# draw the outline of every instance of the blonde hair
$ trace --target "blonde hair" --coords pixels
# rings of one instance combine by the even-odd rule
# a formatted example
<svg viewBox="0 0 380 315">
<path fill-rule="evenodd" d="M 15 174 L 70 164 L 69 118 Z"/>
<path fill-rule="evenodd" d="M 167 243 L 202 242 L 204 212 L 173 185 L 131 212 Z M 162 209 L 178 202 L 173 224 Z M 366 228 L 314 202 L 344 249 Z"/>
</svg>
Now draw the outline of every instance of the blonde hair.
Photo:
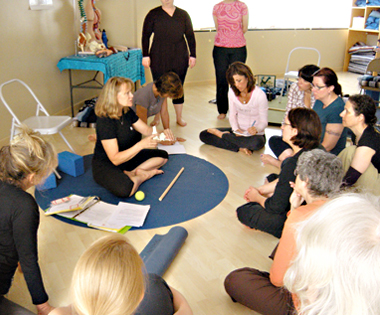
<svg viewBox="0 0 380 315">
<path fill-rule="evenodd" d="M 24 179 L 30 174 L 34 174 L 33 184 L 41 183 L 54 169 L 58 164 L 56 152 L 51 144 L 43 139 L 38 132 L 35 132 L 25 125 L 20 125 L 18 128 L 19 132 L 11 141 L 9 145 L 3 146 L 0 150 L 0 180 L 16 186 L 21 187 Z"/>
<path fill-rule="evenodd" d="M 122 235 L 114 234 L 102 238 L 92 244 L 81 256 L 74 270 L 72 281 L 73 306 L 78 314 L 83 315 L 128 315 L 133 313 L 142 299 L 144 293 L 144 289 L 143 263 L 138 253 L 128 241 Z"/>
<path fill-rule="evenodd" d="M 117 96 L 121 89 L 121 88 L 125 83 L 129 87 L 132 92 L 134 87 L 133 81 L 127 78 L 121 77 L 111 77 L 107 82 L 102 89 L 98 99 L 96 103 L 95 110 L 95 114 L 99 117 L 108 117 L 114 119 L 120 119 L 119 115 L 119 105 L 117 100 Z M 129 108 L 125 108 L 125 110 L 129 110 Z"/>
<path fill-rule="evenodd" d="M 380 314 L 380 292 L 378 287 L 380 280 L 380 270 L 378 266 L 380 259 L 380 216 L 379 197 L 349 193 L 340 196 L 323 205 L 309 218 L 297 226 L 297 249 L 298 253 L 294 261 L 285 274 L 284 283 L 291 293 L 295 293 L 299 301 L 298 314 L 307 315 L 321 314 L 326 315 L 373 315 Z"/>
</svg>

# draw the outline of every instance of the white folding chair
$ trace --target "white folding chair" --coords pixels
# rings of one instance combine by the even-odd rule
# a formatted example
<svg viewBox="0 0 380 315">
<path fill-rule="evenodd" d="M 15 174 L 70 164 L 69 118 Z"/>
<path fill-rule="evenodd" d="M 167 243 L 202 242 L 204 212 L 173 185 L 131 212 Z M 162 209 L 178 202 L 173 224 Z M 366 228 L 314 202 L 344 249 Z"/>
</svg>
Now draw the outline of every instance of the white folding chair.
<svg viewBox="0 0 380 315">
<path fill-rule="evenodd" d="M 321 58 L 320 53 L 316 48 L 308 47 L 297 47 L 293 49 L 289 52 L 286 68 L 284 76 L 284 84 L 281 91 L 280 98 L 280 102 L 282 99 L 283 92 L 285 88 L 288 90 L 289 80 L 296 80 L 298 77 L 298 70 L 291 70 L 289 69 L 291 62 L 291 58 L 292 54 L 296 51 L 303 50 L 315 51 L 316 52 L 316 56 L 318 56 L 318 60 L 315 57 L 315 61 L 317 60 L 317 63 L 315 63 L 318 67 L 320 64 L 320 60 Z M 307 63 L 299 64 L 299 69 L 300 68 Z M 310 64 L 312 64 L 312 62 L 307 62 Z"/>
<path fill-rule="evenodd" d="M 12 120 L 11 133 L 10 139 L 13 139 L 17 128 L 17 125 L 24 124 L 33 130 L 38 132 L 43 135 L 46 135 L 59 133 L 65 142 L 72 152 L 74 152 L 74 150 L 70 144 L 61 132 L 61 130 L 72 122 L 72 118 L 68 116 L 50 116 L 46 110 L 30 88 L 27 84 L 22 81 L 18 79 L 13 79 L 0 85 L 0 97 L 5 106 L 12 116 Z M 35 116 L 30 117 L 21 122 L 5 100 L 3 94 L 3 86 L 16 82 L 17 82 L 24 86 L 29 92 L 37 103 L 36 106 L 36 112 Z M 40 111 L 41 112 L 46 115 L 40 115 Z"/>
</svg>

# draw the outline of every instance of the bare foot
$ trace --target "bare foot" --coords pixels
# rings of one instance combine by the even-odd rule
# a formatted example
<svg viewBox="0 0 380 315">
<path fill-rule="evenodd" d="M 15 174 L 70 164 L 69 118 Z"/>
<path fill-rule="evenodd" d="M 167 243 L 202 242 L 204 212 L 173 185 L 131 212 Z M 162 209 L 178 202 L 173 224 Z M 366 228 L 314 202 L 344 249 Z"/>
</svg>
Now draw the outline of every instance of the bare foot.
<svg viewBox="0 0 380 315">
<path fill-rule="evenodd" d="M 160 123 L 159 119 L 156 120 L 155 118 L 150 124 L 150 126 L 153 126 L 151 127 L 159 125 Z"/>
<path fill-rule="evenodd" d="M 135 171 L 131 171 L 131 172 L 124 171 L 124 173 L 130 177 L 134 184 L 134 186 L 131 192 L 130 196 L 131 196 L 136 192 L 138 188 L 142 183 L 156 175 L 165 173 L 161 170 L 157 169 L 150 170 L 136 169 Z"/>
<path fill-rule="evenodd" d="M 239 152 L 241 152 L 249 156 L 252 155 L 252 151 L 248 150 L 250 149 L 244 148 L 239 148 Z"/>
<path fill-rule="evenodd" d="M 225 131 L 223 132 L 215 128 L 209 128 L 208 130 L 207 128 L 207 132 L 216 136 L 220 138 L 222 138 L 222 135 L 226 133 L 230 133 L 227 131 Z"/>
<path fill-rule="evenodd" d="M 165 173 L 161 170 L 157 169 L 150 170 L 136 169 L 135 172 L 135 177 L 139 179 L 137 180 L 141 180 L 140 184 L 151 178 L 156 175 Z"/>
<path fill-rule="evenodd" d="M 88 140 L 91 141 L 96 141 L 97 139 L 97 138 L 96 134 L 91 134 L 88 136 Z"/>
<path fill-rule="evenodd" d="M 226 114 L 219 114 L 217 117 L 217 119 L 222 120 L 226 118 Z"/>
<path fill-rule="evenodd" d="M 177 120 L 177 124 L 182 127 L 184 127 L 188 124 L 181 118 L 180 118 L 178 119 Z"/>
<path fill-rule="evenodd" d="M 262 154 L 260 157 L 261 160 L 263 164 L 267 164 L 275 166 L 279 165 L 278 164 L 279 160 L 278 160 L 272 156 L 268 154 Z"/>
</svg>

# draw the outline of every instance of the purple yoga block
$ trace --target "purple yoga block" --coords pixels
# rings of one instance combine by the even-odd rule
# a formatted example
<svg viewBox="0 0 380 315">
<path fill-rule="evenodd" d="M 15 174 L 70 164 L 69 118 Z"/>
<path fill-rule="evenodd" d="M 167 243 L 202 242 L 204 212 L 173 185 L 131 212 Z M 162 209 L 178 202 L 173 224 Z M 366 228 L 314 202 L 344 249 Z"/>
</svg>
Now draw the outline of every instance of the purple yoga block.
<svg viewBox="0 0 380 315">
<path fill-rule="evenodd" d="M 57 176 L 53 173 L 46 178 L 44 182 L 36 186 L 36 189 L 39 190 L 45 190 L 55 188 L 57 187 L 56 177 Z"/>
<path fill-rule="evenodd" d="M 73 153 L 66 151 L 65 151 L 58 154 L 58 170 L 59 170 L 65 173 L 74 177 L 80 176 L 80 175 L 84 174 L 84 166 L 83 157 Z"/>
</svg>

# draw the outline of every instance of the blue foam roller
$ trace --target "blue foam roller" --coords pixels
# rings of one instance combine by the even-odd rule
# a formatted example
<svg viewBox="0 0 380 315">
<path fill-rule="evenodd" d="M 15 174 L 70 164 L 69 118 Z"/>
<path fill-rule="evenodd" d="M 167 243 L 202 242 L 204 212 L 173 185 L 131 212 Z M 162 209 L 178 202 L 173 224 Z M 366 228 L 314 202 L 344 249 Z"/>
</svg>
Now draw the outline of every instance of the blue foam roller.
<svg viewBox="0 0 380 315">
<path fill-rule="evenodd" d="M 161 235 L 156 234 L 141 252 L 140 255 L 146 267 L 147 272 L 157 274 L 162 276 L 170 265 L 178 253 L 181 247 L 185 241 L 188 235 L 187 230 L 182 227 L 177 226 L 170 229 L 167 234 Z"/>
</svg>

